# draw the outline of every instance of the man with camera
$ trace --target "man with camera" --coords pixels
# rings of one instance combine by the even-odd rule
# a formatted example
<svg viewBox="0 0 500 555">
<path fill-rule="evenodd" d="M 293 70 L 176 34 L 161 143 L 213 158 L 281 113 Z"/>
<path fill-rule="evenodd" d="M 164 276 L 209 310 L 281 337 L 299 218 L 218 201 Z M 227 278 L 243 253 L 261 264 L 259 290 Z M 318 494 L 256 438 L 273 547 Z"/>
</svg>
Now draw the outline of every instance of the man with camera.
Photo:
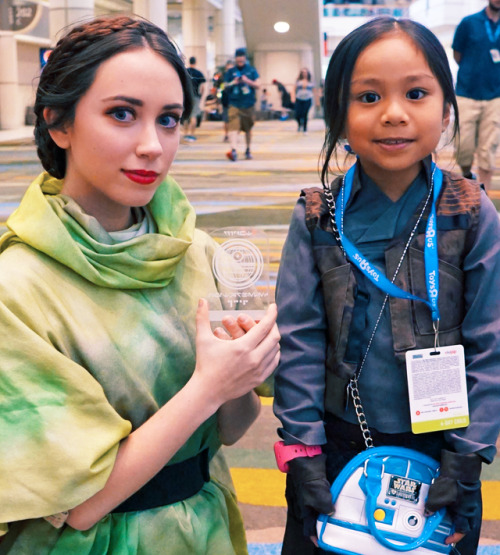
<svg viewBox="0 0 500 555">
<path fill-rule="evenodd" d="M 256 90 L 259 86 L 259 75 L 255 68 L 248 63 L 246 55 L 246 50 L 243 48 L 238 48 L 235 53 L 235 65 L 226 72 L 224 78 L 226 91 L 227 90 L 229 107 L 228 112 L 228 133 L 231 149 L 227 154 L 228 159 L 232 161 L 237 161 L 237 150 L 238 135 L 239 131 L 245 132 L 246 146 L 245 157 L 247 160 L 252 159 L 251 150 L 251 140 L 252 136 L 251 131 L 254 124 L 256 96 Z"/>
</svg>

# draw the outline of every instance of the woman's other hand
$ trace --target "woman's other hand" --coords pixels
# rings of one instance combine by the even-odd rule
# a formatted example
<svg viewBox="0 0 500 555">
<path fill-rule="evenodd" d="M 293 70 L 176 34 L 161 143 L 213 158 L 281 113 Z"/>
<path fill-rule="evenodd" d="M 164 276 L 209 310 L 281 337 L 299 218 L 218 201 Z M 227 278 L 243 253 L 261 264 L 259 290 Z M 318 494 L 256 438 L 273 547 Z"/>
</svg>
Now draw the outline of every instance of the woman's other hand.
<svg viewBox="0 0 500 555">
<path fill-rule="evenodd" d="M 208 396 L 215 396 L 221 405 L 226 402 L 241 397 L 263 382 L 274 370 L 279 362 L 280 352 L 279 343 L 280 337 L 276 323 L 277 311 L 275 304 L 270 305 L 261 321 L 256 323 L 249 317 L 243 314 L 236 319 L 225 319 L 224 325 L 234 339 L 227 341 L 226 333 L 221 329 L 215 334 L 211 329 L 207 301 L 202 299 L 199 304 L 197 315 L 197 331 L 196 342 L 197 360 L 193 379 L 197 379 L 206 388 Z"/>
<path fill-rule="evenodd" d="M 253 391 L 250 392 L 234 400 L 228 401 L 221 406 L 217 414 L 220 441 L 225 445 L 232 445 L 242 437 L 259 415 L 261 407 L 261 403 L 258 395 Z M 249 315 L 242 313 L 235 318 L 231 315 L 224 317 L 222 321 L 223 327 L 219 327 L 214 330 L 214 335 L 222 340 L 233 340 L 244 336 L 257 323 Z"/>
</svg>

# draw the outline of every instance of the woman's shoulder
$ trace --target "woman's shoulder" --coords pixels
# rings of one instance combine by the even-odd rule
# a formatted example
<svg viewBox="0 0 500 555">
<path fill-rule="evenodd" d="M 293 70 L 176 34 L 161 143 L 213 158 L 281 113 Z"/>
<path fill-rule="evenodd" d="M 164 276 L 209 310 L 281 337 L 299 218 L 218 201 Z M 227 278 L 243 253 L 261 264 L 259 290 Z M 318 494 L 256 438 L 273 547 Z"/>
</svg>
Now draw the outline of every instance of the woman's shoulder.
<svg viewBox="0 0 500 555">
<path fill-rule="evenodd" d="M 46 256 L 35 249 L 24 243 L 14 239 L 10 243 L 8 247 L 0 253 L 0 284 L 9 281 L 14 281 L 17 283 L 36 280 L 38 273 L 41 269 L 46 267 Z"/>
<path fill-rule="evenodd" d="M 48 256 L 21 242 L 14 242 L 0 254 L 0 301 L 4 302 L 9 299 L 17 299 L 22 303 L 29 303 L 29 299 L 41 299 L 44 291 L 57 292 L 59 282 L 67 282 L 72 272 Z"/>
</svg>

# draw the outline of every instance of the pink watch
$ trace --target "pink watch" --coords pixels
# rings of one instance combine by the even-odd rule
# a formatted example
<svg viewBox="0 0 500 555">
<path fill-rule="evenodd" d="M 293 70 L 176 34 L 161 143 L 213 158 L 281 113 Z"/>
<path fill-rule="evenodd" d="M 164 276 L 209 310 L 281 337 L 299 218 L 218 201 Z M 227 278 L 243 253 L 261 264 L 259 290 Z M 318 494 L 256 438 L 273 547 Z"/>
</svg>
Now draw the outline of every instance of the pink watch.
<svg viewBox="0 0 500 555">
<path fill-rule="evenodd" d="M 289 445 L 285 445 L 283 441 L 279 441 L 274 444 L 274 449 L 277 465 L 281 472 L 286 473 L 289 471 L 288 461 L 292 460 L 299 457 L 313 457 L 322 453 L 322 448 L 318 445 L 311 446 L 299 444 Z"/>
</svg>

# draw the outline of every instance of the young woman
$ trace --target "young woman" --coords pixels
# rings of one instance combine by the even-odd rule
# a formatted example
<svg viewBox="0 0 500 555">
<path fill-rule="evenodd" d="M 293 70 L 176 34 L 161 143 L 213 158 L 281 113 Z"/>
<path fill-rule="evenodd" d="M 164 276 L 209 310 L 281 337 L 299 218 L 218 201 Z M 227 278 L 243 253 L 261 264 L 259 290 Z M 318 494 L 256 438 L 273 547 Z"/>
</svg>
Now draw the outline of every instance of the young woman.
<svg viewBox="0 0 500 555">
<path fill-rule="evenodd" d="M 366 446 L 353 402 L 362 407 L 374 445 L 399 445 L 416 449 L 441 461 L 441 475 L 431 487 L 426 506 L 430 512 L 446 506 L 456 529 L 445 541 L 455 543 L 461 555 L 476 553 L 481 520 L 480 472 L 482 463 L 493 461 L 499 426 L 500 375 L 497 368 L 500 355 L 500 224 L 496 210 L 478 184 L 437 168 L 431 158 L 455 108 L 455 132 L 458 116 L 451 75 L 444 49 L 428 29 L 412 21 L 383 18 L 370 21 L 343 39 L 332 56 L 325 81 L 325 114 L 327 126 L 322 177 L 324 189 L 305 189 L 296 206 L 281 261 L 277 287 L 278 323 L 282 337 L 282 357 L 275 379 L 275 412 L 283 424 L 279 432 L 285 444 L 317 447 L 290 461 L 287 479 L 288 518 L 282 553 L 303 555 L 321 552 L 314 546 L 316 514 L 334 511 L 329 487 L 344 465 Z M 419 422 L 410 408 L 405 358 L 408 351 L 455 345 L 454 353 L 464 349 L 464 395 L 468 400 L 468 427 L 453 418 L 443 429 L 438 414 L 436 426 L 415 435 Z M 330 162 L 344 142 L 357 159 L 345 176 L 338 177 L 329 185 Z M 448 372 L 443 388 L 452 381 Z M 453 404 L 445 407 L 453 415 Z"/>
<path fill-rule="evenodd" d="M 227 469 L 217 452 L 221 443 L 233 443 L 257 416 L 260 402 L 252 390 L 274 370 L 279 357 L 279 335 L 275 324 L 276 310 L 273 305 L 257 325 L 247 316 L 227 322 L 228 331 L 211 332 L 207 304 L 202 297 L 218 290 L 210 268 L 214 245 L 207 235 L 195 229 L 195 211 L 168 172 L 178 149 L 180 117 L 189 116 L 192 101 L 189 79 L 181 58 L 164 32 L 146 21 L 122 16 L 98 20 L 76 27 L 59 41 L 41 75 L 35 106 L 37 118 L 35 133 L 39 156 L 46 171 L 31 184 L 0 243 L 0 328 L 5 339 L 0 358 L 0 493 L 1 553 L 72 554 L 229 554 L 246 552 L 244 536 Z"/>
<path fill-rule="evenodd" d="M 311 81 L 311 74 L 307 68 L 302 68 L 297 79 L 295 90 L 295 115 L 298 125 L 298 130 L 307 133 L 308 115 L 310 108 L 311 108 L 314 96 L 314 87 Z"/>
</svg>

